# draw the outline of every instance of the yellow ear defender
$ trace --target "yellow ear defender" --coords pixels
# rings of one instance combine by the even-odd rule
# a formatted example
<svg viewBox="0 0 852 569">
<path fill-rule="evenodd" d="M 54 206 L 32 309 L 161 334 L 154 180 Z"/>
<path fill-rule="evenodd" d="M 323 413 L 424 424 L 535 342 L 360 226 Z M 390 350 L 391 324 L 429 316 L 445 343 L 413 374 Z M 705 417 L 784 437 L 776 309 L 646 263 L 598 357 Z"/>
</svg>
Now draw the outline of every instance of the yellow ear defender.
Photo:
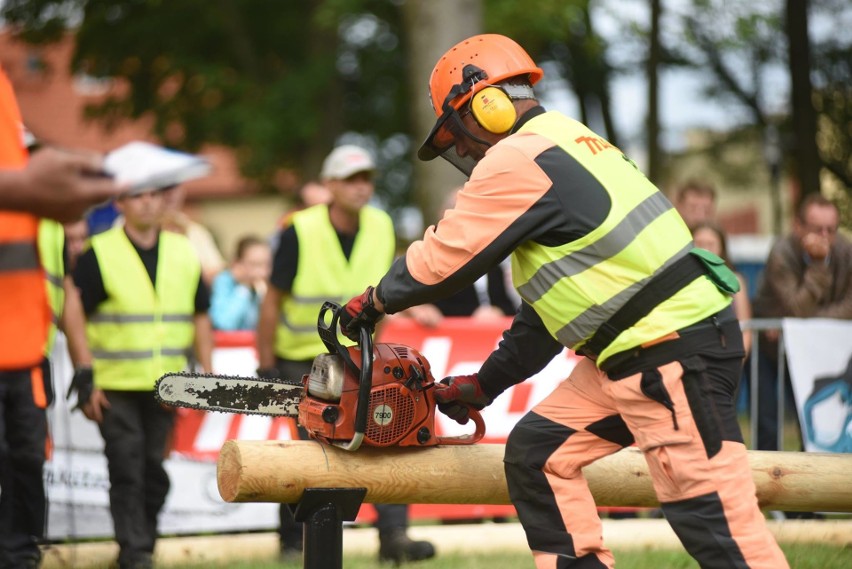
<svg viewBox="0 0 852 569">
<path fill-rule="evenodd" d="M 486 130 L 495 134 L 502 134 L 508 132 L 516 122 L 517 116 L 513 102 L 507 94 L 500 87 L 489 86 L 474 94 L 470 103 L 471 112 L 478 123 Z"/>
</svg>

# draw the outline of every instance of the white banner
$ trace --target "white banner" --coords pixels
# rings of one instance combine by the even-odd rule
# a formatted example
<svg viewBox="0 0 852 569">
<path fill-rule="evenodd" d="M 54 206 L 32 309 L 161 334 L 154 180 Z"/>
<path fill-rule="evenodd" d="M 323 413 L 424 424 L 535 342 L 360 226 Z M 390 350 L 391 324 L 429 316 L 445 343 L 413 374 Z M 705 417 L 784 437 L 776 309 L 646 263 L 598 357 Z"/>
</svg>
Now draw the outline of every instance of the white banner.
<svg viewBox="0 0 852 569">
<path fill-rule="evenodd" d="M 805 450 L 815 452 L 852 452 L 852 321 L 829 319 L 789 319 L 783 319 L 783 336 L 789 364 L 791 380 L 803 436 Z"/>
<path fill-rule="evenodd" d="M 55 452 L 46 464 L 44 473 L 49 505 L 47 537 L 51 540 L 84 537 L 111 537 L 113 533 L 108 497 L 109 481 L 102 440 L 96 424 L 86 419 L 80 411 L 71 412 L 64 397 L 74 371 L 66 354 L 64 338 L 59 334 L 52 364 L 57 400 L 49 411 L 50 428 Z M 206 460 L 192 460 L 176 455 L 164 462 L 172 484 L 160 521 L 160 533 L 172 534 L 276 528 L 278 524 L 278 504 L 229 504 L 222 500 L 217 490 L 215 456 Z M 217 360 L 233 351 L 245 357 L 245 347 L 215 351 Z M 256 368 L 256 363 L 243 359 L 242 374 Z M 237 371 L 226 366 L 221 372 L 231 373 Z"/>
</svg>

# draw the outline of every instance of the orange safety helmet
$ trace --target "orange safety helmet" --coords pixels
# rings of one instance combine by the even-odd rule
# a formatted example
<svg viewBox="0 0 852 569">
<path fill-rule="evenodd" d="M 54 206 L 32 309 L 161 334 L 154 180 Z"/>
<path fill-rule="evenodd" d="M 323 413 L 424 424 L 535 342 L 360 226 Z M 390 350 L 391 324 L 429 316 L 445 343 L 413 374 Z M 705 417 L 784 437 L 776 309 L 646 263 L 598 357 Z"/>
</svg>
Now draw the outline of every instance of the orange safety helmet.
<svg viewBox="0 0 852 569">
<path fill-rule="evenodd" d="M 512 39 L 498 34 L 482 34 L 466 39 L 452 47 L 439 59 L 432 72 L 429 85 L 432 106 L 437 116 L 441 116 L 444 104 L 448 103 L 458 111 L 475 93 L 486 87 L 512 77 L 527 75 L 532 86 L 544 76 L 543 70 L 536 65 L 524 49 Z M 469 90 L 454 97 L 449 101 L 445 100 L 455 86 L 462 85 L 468 78 L 464 76 L 464 69 L 470 63 L 485 72 L 488 81 L 478 85 L 474 83 Z"/>
<path fill-rule="evenodd" d="M 483 101 L 488 105 L 493 97 L 485 91 L 501 82 L 514 77 L 525 78 L 531 86 L 541 79 L 545 73 L 533 61 L 524 49 L 510 38 L 496 34 L 482 34 L 466 39 L 449 49 L 437 62 L 430 77 L 430 101 L 438 119 L 418 151 L 418 156 L 421 160 L 428 161 L 440 156 L 446 159 L 468 176 L 476 163 L 469 158 L 459 156 L 454 150 L 456 137 L 465 135 L 482 144 L 488 144 L 471 134 L 462 123 L 463 109 L 477 93 L 482 92 Z M 494 93 L 504 98 L 503 107 L 498 110 L 498 114 L 502 114 L 504 108 L 512 114 L 504 116 L 492 124 L 501 125 L 495 129 L 480 115 L 481 105 L 476 105 L 470 108 L 478 123 L 490 132 L 507 132 L 516 119 L 510 98 L 533 98 L 532 91 L 529 87 L 505 85 L 498 88 L 505 93 Z"/>
</svg>

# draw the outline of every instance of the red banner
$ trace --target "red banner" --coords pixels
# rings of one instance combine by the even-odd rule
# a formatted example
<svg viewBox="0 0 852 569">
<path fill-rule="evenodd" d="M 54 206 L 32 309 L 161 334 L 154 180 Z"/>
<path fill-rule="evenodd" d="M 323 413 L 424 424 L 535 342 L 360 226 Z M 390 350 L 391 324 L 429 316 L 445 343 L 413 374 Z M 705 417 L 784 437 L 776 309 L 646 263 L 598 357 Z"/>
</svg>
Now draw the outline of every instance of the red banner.
<svg viewBox="0 0 852 569">
<path fill-rule="evenodd" d="M 406 318 L 388 318 L 382 327 L 377 341 L 403 344 L 415 348 L 429 361 L 433 375 L 438 380 L 449 375 L 468 374 L 479 370 L 482 363 L 496 347 L 511 319 L 480 321 L 464 318 L 446 318 L 437 328 L 425 328 Z M 200 412 L 183 409 L 180 413 L 174 440 L 174 451 L 191 458 L 214 460 L 223 443 L 230 439 L 257 440 L 291 440 L 297 437 L 293 419 Z M 508 390 L 482 413 L 487 428 L 483 442 L 503 443 L 516 422 L 568 375 L 579 358 L 567 350 L 537 376 Z M 213 365 L 217 373 L 252 375 L 258 364 L 253 333 L 220 333 L 216 334 L 216 346 Z M 411 511 L 412 518 L 466 519 L 513 516 L 515 511 L 511 506 L 413 505 Z M 439 412 L 435 422 L 438 435 L 457 435 L 471 432 L 471 426 L 460 426 Z M 357 521 L 370 522 L 374 516 L 373 508 L 364 508 Z"/>
</svg>

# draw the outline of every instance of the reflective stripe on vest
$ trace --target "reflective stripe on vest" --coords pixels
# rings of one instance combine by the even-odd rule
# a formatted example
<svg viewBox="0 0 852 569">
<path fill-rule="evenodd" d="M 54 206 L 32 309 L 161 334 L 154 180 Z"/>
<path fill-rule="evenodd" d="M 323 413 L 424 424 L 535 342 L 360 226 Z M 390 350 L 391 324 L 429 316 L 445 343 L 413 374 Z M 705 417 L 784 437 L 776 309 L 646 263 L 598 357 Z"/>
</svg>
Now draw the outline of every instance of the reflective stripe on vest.
<svg viewBox="0 0 852 569">
<path fill-rule="evenodd" d="M 343 254 L 338 237 L 329 219 L 328 206 L 318 205 L 299 212 L 293 216 L 293 224 L 297 233 L 299 246 L 298 265 L 291 292 L 283 296 L 276 333 L 276 355 L 283 359 L 303 361 L 310 360 L 326 350 L 317 332 L 317 318 L 323 302 L 329 300 L 341 303 L 362 292 L 369 285 L 377 283 L 390 267 L 395 249 L 395 235 L 391 219 L 387 214 L 371 206 L 364 206 L 360 212 L 359 229 L 349 260 Z"/>
<path fill-rule="evenodd" d="M 549 247 L 530 241 L 523 244 L 512 255 L 513 280 L 520 295 L 534 307 L 553 336 L 570 348 L 577 349 L 638 290 L 657 273 L 683 256 L 692 248 L 691 234 L 666 197 L 636 169 L 616 148 L 606 144 L 592 152 L 586 141 L 600 138 L 580 123 L 558 113 L 551 112 L 535 117 L 521 128 L 521 133 L 536 133 L 552 141 L 565 152 L 564 159 L 585 170 L 610 194 L 611 210 L 601 225 L 580 239 L 559 246 Z M 724 308 L 731 301 L 706 278 L 698 278 L 653 311 L 650 315 L 622 334 L 599 355 L 598 364 L 613 354 L 659 338 Z M 554 180 L 554 184 L 567 183 L 563 180 Z"/>
<path fill-rule="evenodd" d="M 0 273 L 8 273 L 35 270 L 39 270 L 39 256 L 36 245 L 32 241 L 28 241 L 4 242 L 0 242 Z"/>
<path fill-rule="evenodd" d="M 164 231 L 159 234 L 157 282 L 154 287 L 141 259 L 122 228 L 114 228 L 92 238 L 91 245 L 96 254 L 107 298 L 87 320 L 87 334 L 92 351 L 95 383 L 99 388 L 135 391 L 151 390 L 156 379 L 166 372 L 184 370 L 194 337 L 195 295 L 200 276 L 199 261 L 188 240 L 182 236 Z"/>
<path fill-rule="evenodd" d="M 0 370 L 14 370 L 30 368 L 38 364 L 43 356 L 50 316 L 45 293 L 43 272 L 39 264 L 36 243 L 38 221 L 33 215 L 18 212 L 0 211 L 0 316 Z M 25 168 L 27 157 L 23 141 L 23 128 L 19 111 L 11 86 L 4 72 L 0 67 L 0 170 L 12 170 Z"/>
<path fill-rule="evenodd" d="M 65 298 L 64 283 L 65 268 L 64 257 L 64 229 L 62 225 L 52 220 L 42 219 L 39 224 L 38 237 L 38 247 L 40 259 L 45 272 L 47 298 L 51 309 L 51 321 L 44 355 L 49 356 L 52 352 L 58 325 L 64 309 Z"/>
</svg>

